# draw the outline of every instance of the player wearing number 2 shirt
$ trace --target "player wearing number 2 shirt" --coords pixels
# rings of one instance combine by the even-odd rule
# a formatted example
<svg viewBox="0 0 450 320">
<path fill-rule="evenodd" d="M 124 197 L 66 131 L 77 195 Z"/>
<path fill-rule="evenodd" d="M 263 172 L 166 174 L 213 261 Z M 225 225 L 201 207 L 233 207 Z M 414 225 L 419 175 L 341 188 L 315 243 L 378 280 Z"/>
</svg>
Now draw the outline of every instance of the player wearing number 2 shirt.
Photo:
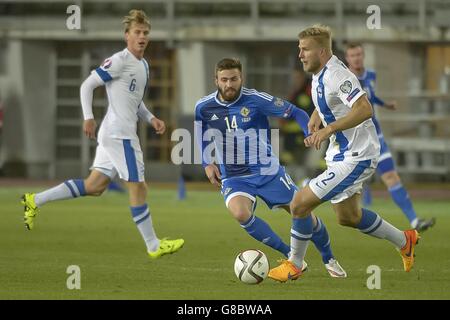
<svg viewBox="0 0 450 320">
<path fill-rule="evenodd" d="M 315 109 L 308 124 L 311 135 L 305 138 L 305 145 L 319 149 L 322 142 L 328 139 L 330 143 L 326 154 L 327 168 L 323 173 L 310 181 L 308 185 L 296 194 L 290 206 L 293 217 L 291 232 L 291 254 L 288 260 L 282 261 L 279 266 L 270 270 L 268 277 L 281 282 L 298 279 L 302 273 L 302 266 L 308 245 L 313 236 L 314 222 L 311 212 L 322 203 L 330 200 L 339 222 L 343 226 L 357 228 L 363 233 L 374 237 L 388 240 L 400 251 L 405 271 L 410 272 L 414 262 L 414 249 L 419 237 L 416 230 L 401 231 L 384 220 L 376 213 L 358 206 L 363 182 L 369 178 L 375 170 L 380 152 L 380 147 L 375 127 L 371 119 L 373 110 L 355 75 L 332 53 L 331 42 L 331 32 L 328 27 L 319 25 L 308 28 L 299 33 L 299 58 L 303 64 L 304 70 L 313 73 L 312 96 Z M 325 127 L 320 129 L 321 124 Z"/>
</svg>

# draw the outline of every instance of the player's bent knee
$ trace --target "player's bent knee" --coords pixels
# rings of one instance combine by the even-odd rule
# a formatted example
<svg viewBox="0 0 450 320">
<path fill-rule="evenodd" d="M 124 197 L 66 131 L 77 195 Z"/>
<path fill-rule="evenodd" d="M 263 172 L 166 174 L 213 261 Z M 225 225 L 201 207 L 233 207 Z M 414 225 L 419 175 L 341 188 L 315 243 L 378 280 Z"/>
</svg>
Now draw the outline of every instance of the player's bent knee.
<svg viewBox="0 0 450 320">
<path fill-rule="evenodd" d="M 86 194 L 90 196 L 101 196 L 106 189 L 108 184 L 100 183 L 102 184 L 95 184 L 89 181 L 90 180 L 86 180 L 84 181 L 85 185 Z"/>
<path fill-rule="evenodd" d="M 94 196 L 96 197 L 101 196 L 106 189 L 106 186 L 96 186 L 92 187 L 86 188 L 86 193 L 90 196 Z"/>
<path fill-rule="evenodd" d="M 127 182 L 128 188 L 131 190 L 129 191 L 140 192 L 140 193 L 145 192 L 146 194 L 147 190 L 147 186 L 145 182 Z"/>
<path fill-rule="evenodd" d="M 251 212 L 245 211 L 241 211 L 237 213 L 234 213 L 232 212 L 233 217 L 240 223 L 244 223 L 248 221 L 249 220 L 251 216 Z"/>
<path fill-rule="evenodd" d="M 228 208 L 230 212 L 234 219 L 236 219 L 239 223 L 243 223 L 249 220 L 252 214 L 252 213 L 251 209 L 241 205 L 230 204 Z"/>
<path fill-rule="evenodd" d="M 299 199 L 294 199 L 290 204 L 290 211 L 293 217 L 300 218 L 307 216 L 311 211 L 309 207 L 303 200 Z"/>
</svg>

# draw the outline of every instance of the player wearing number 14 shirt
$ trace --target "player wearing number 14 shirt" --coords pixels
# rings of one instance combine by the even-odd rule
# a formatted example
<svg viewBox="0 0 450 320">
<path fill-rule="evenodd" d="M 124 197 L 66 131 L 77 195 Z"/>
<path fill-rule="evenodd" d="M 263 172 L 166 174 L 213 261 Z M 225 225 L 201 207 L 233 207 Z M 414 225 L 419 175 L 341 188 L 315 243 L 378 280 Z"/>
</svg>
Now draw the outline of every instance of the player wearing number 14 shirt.
<svg viewBox="0 0 450 320">
<path fill-rule="evenodd" d="M 282 208 L 290 212 L 289 205 L 298 189 L 279 162 L 278 157 L 273 153 L 268 132 L 270 130 L 268 116 L 290 119 L 295 119 L 308 136 L 307 125 L 309 118 L 306 113 L 288 102 L 265 93 L 243 87 L 242 66 L 239 60 L 226 58 L 216 64 L 216 81 L 217 91 L 199 100 L 195 109 L 195 127 L 198 146 L 202 153 L 202 162 L 206 174 L 211 183 L 220 187 L 226 206 L 233 216 L 250 236 L 288 257 L 291 249 L 271 228 L 265 221 L 254 215 L 258 196 L 270 209 Z M 336 260 L 331 249 L 329 236 L 325 226 L 319 218 L 314 216 L 314 230 L 312 240 L 321 254 L 326 269 L 332 277 L 346 277 L 346 273 Z M 215 150 L 215 162 L 208 155 L 208 150 Z M 302 271 L 308 266 L 303 261 Z"/>
</svg>

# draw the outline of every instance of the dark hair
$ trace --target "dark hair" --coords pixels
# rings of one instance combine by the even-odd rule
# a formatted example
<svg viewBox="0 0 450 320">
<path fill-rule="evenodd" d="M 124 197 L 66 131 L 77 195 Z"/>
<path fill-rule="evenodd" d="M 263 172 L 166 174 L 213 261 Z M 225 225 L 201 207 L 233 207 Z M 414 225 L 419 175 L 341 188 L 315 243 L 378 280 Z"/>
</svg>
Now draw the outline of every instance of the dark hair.
<svg viewBox="0 0 450 320">
<path fill-rule="evenodd" d="M 345 49 L 346 51 L 350 49 L 358 48 L 359 47 L 363 48 L 363 47 L 362 43 L 358 42 L 348 42 L 347 44 L 346 42 Z"/>
<path fill-rule="evenodd" d="M 218 72 L 223 70 L 238 69 L 242 74 L 242 65 L 239 59 L 235 58 L 224 58 L 217 63 L 215 69 L 215 74 L 216 76 Z"/>
</svg>

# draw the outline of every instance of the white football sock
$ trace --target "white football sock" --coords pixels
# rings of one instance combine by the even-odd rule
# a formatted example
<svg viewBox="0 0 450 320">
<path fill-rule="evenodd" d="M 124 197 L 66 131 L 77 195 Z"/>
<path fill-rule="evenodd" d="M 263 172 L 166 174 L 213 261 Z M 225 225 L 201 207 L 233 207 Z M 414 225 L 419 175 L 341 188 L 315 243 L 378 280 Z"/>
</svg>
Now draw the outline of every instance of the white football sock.
<svg viewBox="0 0 450 320">
<path fill-rule="evenodd" d="M 35 202 L 38 208 L 47 203 L 52 201 L 70 199 L 86 195 L 84 187 L 84 183 L 83 180 L 75 179 L 77 180 L 68 180 L 61 184 L 49 189 L 39 193 L 35 194 Z"/>
<path fill-rule="evenodd" d="M 134 220 L 141 235 L 144 240 L 147 247 L 147 251 L 151 252 L 156 251 L 159 247 L 159 240 L 156 235 L 154 230 L 150 213 L 147 204 L 141 206 L 135 207 L 131 207 L 132 215 Z"/>
</svg>

